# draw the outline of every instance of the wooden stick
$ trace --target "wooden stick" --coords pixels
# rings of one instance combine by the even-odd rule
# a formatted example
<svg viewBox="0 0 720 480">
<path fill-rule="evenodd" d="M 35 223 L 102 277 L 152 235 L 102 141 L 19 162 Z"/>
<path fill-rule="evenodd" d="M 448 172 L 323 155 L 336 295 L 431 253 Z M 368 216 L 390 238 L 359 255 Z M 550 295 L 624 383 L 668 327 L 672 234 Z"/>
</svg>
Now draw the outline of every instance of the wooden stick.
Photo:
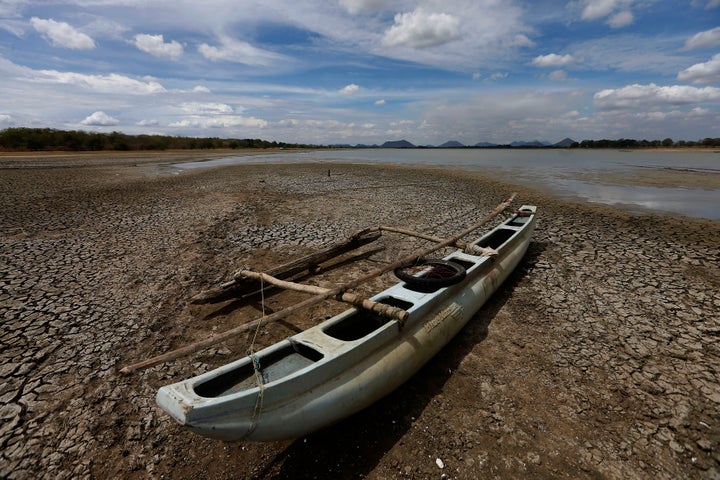
<svg viewBox="0 0 720 480">
<path fill-rule="evenodd" d="M 312 297 L 304 301 L 282 310 L 262 317 L 214 336 L 205 339 L 168 352 L 164 354 L 121 368 L 119 373 L 128 374 L 138 370 L 144 369 L 188 355 L 234 337 L 244 332 L 271 322 L 285 318 L 293 313 L 323 301 L 337 293 L 329 291 L 323 294 Z"/>
<path fill-rule="evenodd" d="M 310 270 L 324 262 L 374 241 L 381 237 L 381 233 L 364 230 L 353 235 L 346 240 L 329 246 L 319 251 L 290 262 L 277 266 L 266 272 L 276 278 L 286 279 L 306 270 Z M 197 304 L 215 303 L 238 297 L 259 290 L 260 286 L 257 280 L 248 278 L 244 279 L 235 278 L 230 281 L 222 284 L 218 287 L 201 292 L 190 299 L 190 303 Z M 238 277 L 236 272 L 233 277 Z"/>
<path fill-rule="evenodd" d="M 343 292 L 335 298 L 343 302 L 348 303 L 360 308 L 374 312 L 386 318 L 397 320 L 404 324 L 409 315 L 405 310 L 378 302 L 373 301 L 348 292 Z M 330 289 L 322 287 L 303 284 L 281 280 L 264 273 L 243 270 L 239 272 L 240 276 L 251 278 L 260 281 L 285 289 L 318 295 L 327 293 Z"/>
<path fill-rule="evenodd" d="M 291 314 L 336 296 L 384 273 L 412 262 L 417 259 L 453 244 L 466 235 L 476 230 L 501 213 L 514 199 L 517 194 L 513 193 L 510 197 L 500 204 L 480 221 L 456 235 L 445 240 L 432 247 L 413 253 L 394 263 L 381 268 L 355 280 L 312 297 L 292 306 L 269 315 L 264 316 L 253 321 L 214 336 L 149 359 L 122 368 L 119 372 L 126 374 L 185 356 L 229 339 L 252 328 L 266 324 L 272 321 L 283 319 Z"/>
<path fill-rule="evenodd" d="M 438 237 L 395 227 L 380 225 L 382 226 L 376 227 L 381 231 L 385 231 L 402 234 L 415 237 L 434 242 L 443 242 L 445 239 Z M 452 246 L 465 250 L 467 250 L 470 246 L 471 252 L 469 253 L 474 253 L 482 255 L 488 255 L 497 254 L 496 250 L 484 247 L 480 247 L 472 245 L 466 242 L 457 241 Z"/>
</svg>

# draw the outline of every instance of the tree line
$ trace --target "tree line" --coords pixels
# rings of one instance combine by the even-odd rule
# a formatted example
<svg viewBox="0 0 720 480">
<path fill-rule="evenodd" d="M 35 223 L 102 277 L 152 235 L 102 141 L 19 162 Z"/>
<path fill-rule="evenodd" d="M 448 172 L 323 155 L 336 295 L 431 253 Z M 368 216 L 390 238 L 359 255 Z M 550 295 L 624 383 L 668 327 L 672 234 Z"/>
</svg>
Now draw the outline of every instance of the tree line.
<svg viewBox="0 0 720 480">
<path fill-rule="evenodd" d="M 570 148 L 603 148 L 626 149 L 647 148 L 670 147 L 720 147 L 720 138 L 707 138 L 696 141 L 688 141 L 682 140 L 678 141 L 674 141 L 670 138 L 666 138 L 662 140 L 654 140 L 650 141 L 646 140 L 622 139 L 614 140 L 605 139 L 599 140 L 586 140 L 572 144 Z"/>
<path fill-rule="evenodd" d="M 214 137 L 203 138 L 156 135 L 130 135 L 118 132 L 104 133 L 80 131 L 68 131 L 45 128 L 8 128 L 0 131 L 0 151 L 116 151 L 161 150 L 222 149 L 268 148 L 318 148 L 320 145 L 295 144 L 257 139 L 225 139 Z M 670 138 L 648 141 L 621 138 L 617 140 L 604 139 L 600 140 L 585 140 L 573 143 L 569 148 L 592 148 L 633 149 L 667 147 L 720 147 L 720 138 L 707 138 L 696 141 L 674 141 Z"/>
<path fill-rule="evenodd" d="M 223 139 L 215 137 L 205 138 L 169 136 L 159 135 L 130 135 L 118 132 L 106 133 L 79 131 L 67 131 L 45 128 L 8 128 L 0 131 L 0 151 L 115 151 L 217 149 L 268 148 L 312 148 L 316 145 L 289 144 L 283 142 L 269 141 L 258 139 Z"/>
</svg>

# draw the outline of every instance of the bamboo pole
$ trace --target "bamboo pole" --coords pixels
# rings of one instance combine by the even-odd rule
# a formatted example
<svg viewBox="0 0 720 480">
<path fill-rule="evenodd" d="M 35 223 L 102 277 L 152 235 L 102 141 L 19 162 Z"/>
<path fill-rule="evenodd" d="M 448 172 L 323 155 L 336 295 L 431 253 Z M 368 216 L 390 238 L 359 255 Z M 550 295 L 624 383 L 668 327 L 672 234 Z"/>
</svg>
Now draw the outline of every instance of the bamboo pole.
<svg viewBox="0 0 720 480">
<path fill-rule="evenodd" d="M 335 297 L 337 300 L 348 303 L 360 308 L 374 312 L 386 318 L 397 320 L 404 324 L 409 315 L 405 310 L 378 302 L 373 301 L 348 292 L 343 292 Z M 265 273 L 243 270 L 237 273 L 241 277 L 246 277 L 258 280 L 285 289 L 317 295 L 321 295 L 330 291 L 330 289 L 322 287 L 290 282 L 275 278 Z"/>
<path fill-rule="evenodd" d="M 252 328 L 258 327 L 273 321 L 285 318 L 291 314 L 319 303 L 329 298 L 337 296 L 387 272 L 403 266 L 447 246 L 451 246 L 461 238 L 478 229 L 498 215 L 511 204 L 517 193 L 513 193 L 510 197 L 505 200 L 479 222 L 467 228 L 456 235 L 448 238 L 432 247 L 419 250 L 391 264 L 376 270 L 351 282 L 335 287 L 292 306 L 269 315 L 264 316 L 246 324 L 242 325 L 206 339 L 202 340 L 155 357 L 121 368 L 120 373 L 127 374 L 188 355 L 234 337 Z"/>
</svg>

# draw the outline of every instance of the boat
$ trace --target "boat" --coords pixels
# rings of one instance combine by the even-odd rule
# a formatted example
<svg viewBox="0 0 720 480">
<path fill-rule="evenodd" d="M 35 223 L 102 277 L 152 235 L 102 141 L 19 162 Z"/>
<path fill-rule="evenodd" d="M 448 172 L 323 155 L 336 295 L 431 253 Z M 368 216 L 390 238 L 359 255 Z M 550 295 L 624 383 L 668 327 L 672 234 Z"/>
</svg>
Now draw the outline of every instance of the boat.
<svg viewBox="0 0 720 480">
<path fill-rule="evenodd" d="M 275 344 L 206 373 L 160 388 L 156 397 L 157 404 L 178 422 L 197 434 L 227 441 L 277 441 L 301 437 L 334 423 L 369 406 L 404 383 L 456 335 L 516 267 L 526 252 L 535 226 L 537 206 L 524 205 L 485 235 L 440 259 L 421 259 L 394 269 L 399 282 L 370 298 L 369 304 L 386 306 L 386 311 L 354 307 Z"/>
</svg>

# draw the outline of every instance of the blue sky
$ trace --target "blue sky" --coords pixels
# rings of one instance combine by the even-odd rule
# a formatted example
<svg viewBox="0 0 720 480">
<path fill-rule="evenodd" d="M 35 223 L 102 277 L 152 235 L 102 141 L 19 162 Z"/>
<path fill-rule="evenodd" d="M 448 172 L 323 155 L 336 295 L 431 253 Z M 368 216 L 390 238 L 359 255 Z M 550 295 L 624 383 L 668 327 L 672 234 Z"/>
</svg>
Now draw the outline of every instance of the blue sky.
<svg viewBox="0 0 720 480">
<path fill-rule="evenodd" d="M 0 0 L 0 127 L 44 127 L 93 131 L 266 139 L 286 142 L 372 144 L 401 138 L 420 145 L 456 140 L 468 145 L 480 142 L 506 143 L 515 140 L 542 140 L 619 138 L 693 140 L 720 136 L 720 0 L 392 0 L 152 0 Z"/>
</svg>

